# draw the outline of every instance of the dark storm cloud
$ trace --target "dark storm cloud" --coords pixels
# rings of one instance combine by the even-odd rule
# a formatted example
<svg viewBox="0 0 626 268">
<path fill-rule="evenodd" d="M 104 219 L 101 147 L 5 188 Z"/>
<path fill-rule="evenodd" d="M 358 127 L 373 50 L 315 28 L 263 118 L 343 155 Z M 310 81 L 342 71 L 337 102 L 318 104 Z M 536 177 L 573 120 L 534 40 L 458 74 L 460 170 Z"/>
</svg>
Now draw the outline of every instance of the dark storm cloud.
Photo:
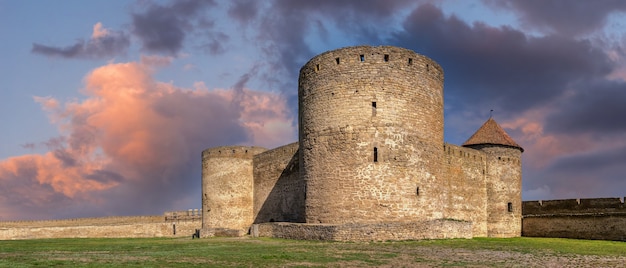
<svg viewBox="0 0 626 268">
<path fill-rule="evenodd" d="M 231 8 L 229 15 L 241 24 L 258 29 L 257 44 L 268 60 L 265 62 L 269 68 L 264 68 L 267 72 L 260 71 L 260 75 L 268 84 L 272 88 L 278 88 L 288 100 L 293 115 L 297 113 L 297 79 L 300 68 L 314 55 L 324 51 L 314 51 L 307 40 L 313 33 L 321 33 L 323 36 L 314 36 L 324 42 L 334 41 L 327 35 L 329 31 L 325 27 L 333 25 L 340 29 L 346 37 L 357 39 L 359 43 L 380 44 L 380 32 L 376 31 L 384 27 L 378 27 L 387 24 L 393 20 L 392 14 L 396 11 L 415 5 L 416 1 L 388 1 L 378 0 L 356 1 L 336 1 L 276 0 L 267 5 L 261 5 L 246 1 L 237 1 Z M 251 11 L 252 6 L 257 7 L 263 11 Z M 276 77 L 286 77 L 289 79 L 276 79 Z"/>
<path fill-rule="evenodd" d="M 618 147 L 613 149 L 574 155 L 565 156 L 555 161 L 548 170 L 552 172 L 558 172 L 573 176 L 577 174 L 593 175 L 589 173 L 600 171 L 603 170 L 607 171 L 613 169 L 618 169 L 622 171 L 621 173 L 626 175 L 626 166 L 623 164 L 626 163 L 626 147 Z M 621 174 L 620 178 L 626 178 Z"/>
<path fill-rule="evenodd" d="M 229 16 L 230 16 L 244 25 L 248 25 L 252 21 L 256 19 L 258 12 L 259 7 L 258 6 L 259 1 L 255 0 L 235 0 L 231 2 L 231 6 L 228 11 Z"/>
<path fill-rule="evenodd" d="M 512 28 L 506 27 L 496 28 L 480 23 L 470 25 L 454 16 L 445 17 L 440 9 L 427 3 L 414 10 L 404 23 L 404 31 L 397 32 L 390 41 L 397 45 L 409 48 L 429 56 L 442 65 L 447 77 L 452 77 L 446 83 L 447 94 L 464 100 L 454 105 L 468 104 L 474 106 L 484 105 L 511 113 L 517 113 L 543 104 L 562 94 L 572 82 L 605 76 L 611 71 L 613 64 L 604 52 L 594 47 L 590 41 L 573 39 L 555 35 L 549 35 L 542 37 L 534 37 Z"/>
<path fill-rule="evenodd" d="M 546 169 L 533 171 L 530 177 L 532 180 L 524 180 L 525 188 L 532 189 L 544 187 L 550 189 L 549 198 L 553 199 L 576 198 L 621 197 L 625 195 L 624 189 L 626 189 L 626 166 L 622 163 L 626 163 L 626 147 L 616 147 L 616 148 L 572 155 L 565 155 L 555 160 Z"/>
<path fill-rule="evenodd" d="M 272 45 L 278 48 L 280 63 L 289 70 L 297 77 L 297 73 L 300 67 L 317 52 L 311 51 L 304 38 L 314 30 L 325 31 L 323 22 L 334 24 L 347 35 L 366 43 L 375 43 L 380 42 L 379 37 L 382 33 L 379 31 L 385 23 L 392 21 L 392 14 L 400 9 L 414 5 L 415 1 L 404 0 L 400 1 L 367 0 L 363 1 L 344 1 L 324 0 L 318 1 L 296 0 L 276 0 L 260 24 L 261 40 L 266 41 L 271 41 Z"/>
<path fill-rule="evenodd" d="M 586 34 L 602 28 L 606 24 L 608 16 L 615 12 L 626 12 L 626 2 L 621 0 L 598 0 L 594 1 L 578 0 L 484 0 L 488 4 L 497 7 L 512 10 L 518 13 L 523 24 L 536 29 L 553 33 L 568 35 Z"/>
<path fill-rule="evenodd" d="M 181 50 L 186 35 L 194 29 L 193 22 L 205 8 L 216 5 L 214 1 L 202 1 L 186 0 L 184 1 L 174 1 L 169 5 L 164 6 L 156 4 L 150 6 L 142 13 L 132 13 L 132 20 L 133 32 L 141 41 L 144 49 L 150 52 L 154 52 L 175 55 Z"/>
<path fill-rule="evenodd" d="M 201 46 L 205 51 L 212 55 L 216 55 L 224 53 L 226 50 L 224 44 L 229 41 L 230 37 L 226 34 L 222 32 L 217 32 L 213 33 L 209 33 L 208 36 L 209 41 L 205 44 Z"/>
<path fill-rule="evenodd" d="M 602 80 L 591 83 L 587 83 L 576 85 L 576 92 L 566 98 L 558 103 L 556 111 L 547 118 L 545 130 L 551 132 L 574 135 L 579 134 L 593 134 L 597 136 L 605 137 L 626 132 L 626 120 L 623 119 L 626 115 L 626 84 L 622 81 L 615 81 Z"/>
<path fill-rule="evenodd" d="M 70 58 L 93 59 L 112 57 L 121 54 L 125 53 L 130 45 L 130 40 L 128 36 L 121 32 L 117 32 L 109 31 L 108 35 L 97 37 L 93 37 L 86 42 L 83 40 L 78 40 L 76 44 L 65 47 L 60 47 L 50 46 L 34 43 L 31 50 L 32 53 L 55 57 Z"/>
</svg>

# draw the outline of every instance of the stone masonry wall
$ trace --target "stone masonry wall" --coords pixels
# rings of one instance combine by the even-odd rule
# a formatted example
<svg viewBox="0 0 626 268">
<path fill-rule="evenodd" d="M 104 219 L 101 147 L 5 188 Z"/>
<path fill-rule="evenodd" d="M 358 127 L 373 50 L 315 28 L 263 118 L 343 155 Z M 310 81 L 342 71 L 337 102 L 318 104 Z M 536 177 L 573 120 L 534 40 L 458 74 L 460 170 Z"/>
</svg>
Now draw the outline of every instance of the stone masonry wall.
<svg viewBox="0 0 626 268">
<path fill-rule="evenodd" d="M 445 218 L 457 219 L 472 222 L 473 232 L 473 236 L 478 237 L 484 237 L 488 236 L 487 225 L 487 196 L 485 172 L 486 166 L 486 156 L 483 152 L 476 150 L 446 143 L 444 146 L 444 151 L 445 159 L 443 164 L 446 183 L 442 185 L 446 190 L 445 200 L 446 204 L 446 209 Z"/>
<path fill-rule="evenodd" d="M 111 217 L 58 220 L 40 221 L 22 221 L 0 222 L 0 240 L 33 239 L 56 238 L 123 238 L 146 237 L 191 237 L 195 230 L 201 228 L 201 222 L 200 218 L 193 220 L 183 220 L 166 222 L 163 216 L 137 216 L 133 217 Z M 175 225 L 176 232 L 174 235 L 174 226 Z"/>
<path fill-rule="evenodd" d="M 620 198 L 598 198 L 594 199 L 575 199 L 540 201 L 527 201 L 523 202 L 523 218 L 522 235 L 532 237 L 553 237 L 587 239 L 594 239 L 626 241 L 626 207 Z"/>
<path fill-rule="evenodd" d="M 252 236 L 285 238 L 289 239 L 312 240 L 351 241 L 376 241 L 399 240 L 435 239 L 458 238 L 472 238 L 472 224 L 466 221 L 444 220 L 434 220 L 414 222 L 387 222 L 368 224 L 353 223 L 340 225 L 322 224 L 280 223 L 272 223 L 256 224 L 252 226 L 251 232 Z"/>
<path fill-rule="evenodd" d="M 304 222 L 305 218 L 304 203 L 305 185 L 299 176 L 298 151 L 298 143 L 296 142 L 267 151 L 254 156 L 254 219 L 254 223 L 273 222 Z"/>
<path fill-rule="evenodd" d="M 212 148 L 203 151 L 202 156 L 202 229 L 219 228 L 224 228 L 238 230 L 246 233 L 253 220 L 253 156 L 266 150 L 265 148 L 240 146 L 227 146 Z"/>
<path fill-rule="evenodd" d="M 395 221 L 399 222 L 442 218 L 444 190 L 437 184 L 442 175 L 443 150 L 443 71 L 437 63 L 426 57 L 406 49 L 384 46 L 380 47 L 358 46 L 329 51 L 314 57 L 301 68 L 299 81 L 300 173 L 306 184 L 306 222 L 311 223 L 371 223 Z"/>
</svg>

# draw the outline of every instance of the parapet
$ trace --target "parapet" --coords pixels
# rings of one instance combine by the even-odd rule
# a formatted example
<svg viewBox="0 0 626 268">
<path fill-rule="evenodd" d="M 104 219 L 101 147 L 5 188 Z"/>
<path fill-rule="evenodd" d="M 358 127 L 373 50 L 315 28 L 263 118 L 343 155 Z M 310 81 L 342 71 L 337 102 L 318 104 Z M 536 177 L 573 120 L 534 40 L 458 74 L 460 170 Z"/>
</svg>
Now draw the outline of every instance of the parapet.
<svg viewBox="0 0 626 268">
<path fill-rule="evenodd" d="M 0 228 L 14 228 L 37 227 L 56 227 L 79 226 L 95 226 L 118 225 L 128 224 L 147 223 L 159 223 L 164 222 L 163 216 L 157 215 L 149 215 L 145 216 L 116 216 L 98 217 L 76 218 L 49 220 L 36 220 L 14 221 L 8 221 L 0 222 Z"/>
<path fill-rule="evenodd" d="M 473 160 L 478 160 L 483 161 L 485 157 L 486 157 L 484 152 L 471 148 L 459 146 L 454 144 L 444 143 L 443 147 L 445 156 L 446 155 Z"/>
<path fill-rule="evenodd" d="M 267 151 L 267 149 L 262 147 L 252 146 L 222 146 L 205 149 L 202 153 L 202 159 L 211 158 L 232 158 L 253 159 L 254 156 L 260 153 Z"/>
<path fill-rule="evenodd" d="M 443 82 L 443 70 L 440 65 L 433 60 L 425 56 L 408 49 L 392 46 L 370 46 L 365 45 L 359 46 L 346 47 L 334 50 L 327 51 L 314 57 L 305 64 L 300 70 L 300 74 L 306 76 L 318 73 L 333 72 L 337 71 L 341 72 L 345 72 L 355 68 L 360 68 L 364 64 L 383 64 L 401 69 L 412 69 L 413 72 L 428 74 L 436 78 L 437 81 Z"/>
<path fill-rule="evenodd" d="M 189 209 L 185 211 L 169 211 L 164 213 L 165 220 L 166 222 L 170 222 L 196 220 L 201 220 L 202 218 L 202 211 L 198 209 Z"/>
<path fill-rule="evenodd" d="M 262 152 L 254 156 L 254 164 L 261 163 L 265 163 L 279 159 L 291 159 L 298 150 L 299 146 L 298 141 L 293 143 L 282 146 L 269 150 Z"/>
<path fill-rule="evenodd" d="M 524 201 L 522 204 L 522 212 L 523 216 L 544 216 L 567 215 L 602 214 L 608 214 L 617 213 L 621 214 L 626 213 L 626 207 L 624 203 L 624 199 L 618 198 L 596 198 L 592 199 L 572 199 L 540 201 Z"/>
</svg>

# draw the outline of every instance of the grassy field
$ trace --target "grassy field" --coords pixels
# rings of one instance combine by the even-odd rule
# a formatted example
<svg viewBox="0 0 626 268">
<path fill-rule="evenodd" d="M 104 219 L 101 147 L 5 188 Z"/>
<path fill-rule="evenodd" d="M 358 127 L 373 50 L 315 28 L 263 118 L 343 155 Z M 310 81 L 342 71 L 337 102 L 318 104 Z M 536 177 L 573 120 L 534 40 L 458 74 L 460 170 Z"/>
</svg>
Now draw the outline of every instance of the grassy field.
<svg viewBox="0 0 626 268">
<path fill-rule="evenodd" d="M 389 242 L 355 243 L 246 238 L 178 239 L 154 238 L 150 239 L 61 239 L 0 241 L 0 267 L 52 267 L 191 267 L 195 266 L 212 267 L 427 267 L 626 267 L 626 242 L 621 242 L 536 238 L 495 239 L 491 238 Z"/>
</svg>

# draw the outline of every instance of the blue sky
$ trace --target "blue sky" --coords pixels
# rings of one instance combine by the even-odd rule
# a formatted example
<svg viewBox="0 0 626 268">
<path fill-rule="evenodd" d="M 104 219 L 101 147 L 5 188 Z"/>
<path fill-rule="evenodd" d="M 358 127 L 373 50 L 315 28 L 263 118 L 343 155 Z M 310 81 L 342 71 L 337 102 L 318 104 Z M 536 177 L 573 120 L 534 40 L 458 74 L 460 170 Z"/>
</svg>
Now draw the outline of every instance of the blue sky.
<svg viewBox="0 0 626 268">
<path fill-rule="evenodd" d="M 523 157 L 523 196 L 524 200 L 624 196 L 626 167 L 626 72 L 623 48 L 626 4 L 621 1 L 445 1 L 374 0 L 358 1 L 302 1 L 284 0 L 262 1 L 12 1 L 0 0 L 0 74 L 0 185 L 0 220 L 148 214 L 200 207 L 200 151 L 208 147 L 234 144 L 257 145 L 270 148 L 297 140 L 297 80 L 299 68 L 312 57 L 327 50 L 356 45 L 391 45 L 405 47 L 434 59 L 445 69 L 445 141 L 460 145 L 487 119 L 492 108 L 496 119 L 525 150 Z"/>
</svg>

